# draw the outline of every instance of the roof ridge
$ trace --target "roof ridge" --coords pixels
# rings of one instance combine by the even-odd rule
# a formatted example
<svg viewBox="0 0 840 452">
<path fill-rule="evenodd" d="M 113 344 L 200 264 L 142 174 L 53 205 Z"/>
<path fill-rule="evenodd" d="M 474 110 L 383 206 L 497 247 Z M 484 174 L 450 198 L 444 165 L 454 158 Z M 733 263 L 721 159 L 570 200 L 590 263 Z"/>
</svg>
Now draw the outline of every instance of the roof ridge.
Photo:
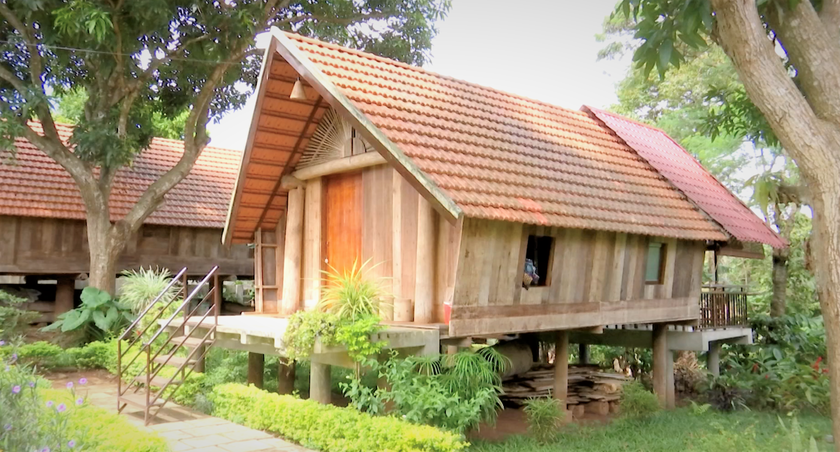
<svg viewBox="0 0 840 452">
<path fill-rule="evenodd" d="M 283 32 L 291 39 L 304 42 L 319 47 L 327 48 L 339 52 L 352 54 L 359 57 L 398 67 L 429 76 L 450 81 L 462 85 L 468 86 L 495 93 L 505 97 L 513 98 L 558 110 L 576 117 L 591 119 L 591 117 L 584 112 L 544 101 L 523 95 L 488 86 L 447 75 L 418 66 L 412 65 L 392 59 L 380 56 L 357 49 L 350 48 L 289 32 Z"/>
</svg>

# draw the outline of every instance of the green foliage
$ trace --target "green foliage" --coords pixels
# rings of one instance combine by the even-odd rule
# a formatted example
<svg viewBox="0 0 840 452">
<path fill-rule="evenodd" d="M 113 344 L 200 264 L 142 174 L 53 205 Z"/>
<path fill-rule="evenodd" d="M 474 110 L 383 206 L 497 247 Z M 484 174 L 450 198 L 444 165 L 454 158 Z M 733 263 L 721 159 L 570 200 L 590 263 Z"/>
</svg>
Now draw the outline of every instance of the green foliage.
<svg viewBox="0 0 840 452">
<path fill-rule="evenodd" d="M 7 340 L 22 334 L 25 329 L 28 325 L 36 320 L 40 316 L 37 312 L 22 310 L 19 306 L 27 301 L 27 300 L 4 291 L 0 290 L 0 340 Z"/>
<path fill-rule="evenodd" d="M 0 358 L 0 365 L 6 369 L 0 372 L 0 450 L 13 451 L 25 451 L 46 450 L 64 452 L 75 450 L 98 452 L 124 451 L 131 452 L 167 452 L 169 448 L 165 440 L 132 425 L 124 418 L 87 404 L 83 397 L 79 397 L 73 389 L 59 391 L 46 389 L 49 384 L 34 373 L 33 369 L 15 360 L 13 354 Z"/>
<path fill-rule="evenodd" d="M 682 451 L 711 452 L 735 451 L 742 452 L 789 452 L 793 449 L 775 414 L 756 411 L 742 411 L 727 413 L 711 410 L 701 413 L 695 413 L 689 407 L 664 411 L 647 418 L 619 418 L 607 424 L 591 423 L 563 428 L 549 444 L 542 444 L 529 435 L 517 435 L 509 437 L 502 441 L 484 442 L 474 441 L 470 448 L 472 452 L 561 452 L 571 451 L 604 452 L 629 451 L 664 452 Z M 821 416 L 801 415 L 802 438 L 817 437 L 819 450 L 829 451 L 834 450 L 833 445 L 824 443 L 820 440 L 831 430 L 830 418 Z"/>
<path fill-rule="evenodd" d="M 499 395 L 501 391 L 499 373 L 508 364 L 500 354 L 490 347 L 477 352 L 462 351 L 452 355 L 413 356 L 403 359 L 394 356 L 381 366 L 371 362 L 371 366 L 387 379 L 390 389 L 386 391 L 357 393 L 353 391 L 359 385 L 343 387 L 355 406 L 376 405 L 376 400 L 381 399 L 393 402 L 395 412 L 410 422 L 435 426 L 453 431 L 462 432 L 477 426 L 480 422 L 495 422 L 498 409 L 502 407 Z"/>
<path fill-rule="evenodd" d="M 330 266 L 328 271 L 324 271 L 323 287 L 321 296 L 317 308 L 322 311 L 334 314 L 343 319 L 355 320 L 362 317 L 378 316 L 381 309 L 385 307 L 383 300 L 384 292 L 380 281 L 376 278 L 371 277 L 370 272 L 372 268 L 367 261 L 360 266 L 356 260 L 352 267 L 341 272 Z"/>
<path fill-rule="evenodd" d="M 557 430 L 566 413 L 562 403 L 558 400 L 551 397 L 545 397 L 543 398 L 530 398 L 525 401 L 524 411 L 527 417 L 529 433 L 539 442 L 545 444 L 552 440 L 557 433 Z"/>
<path fill-rule="evenodd" d="M 790 422 L 790 427 L 786 426 L 783 420 L 779 417 L 779 421 L 781 428 L 785 433 L 790 446 L 790 452 L 820 452 L 815 439 L 812 435 L 806 441 L 803 437 L 802 430 L 797 417 L 793 416 Z"/>
<path fill-rule="evenodd" d="M 226 384 L 214 388 L 212 393 L 213 415 L 259 430 L 264 430 L 298 443 L 305 447 L 322 451 L 363 452 L 382 450 L 397 452 L 425 451 L 430 452 L 453 452 L 465 450 L 468 446 L 459 435 L 441 431 L 432 427 L 416 425 L 394 417 L 386 416 L 375 417 L 350 408 L 342 408 L 270 393 L 251 387 L 233 384 Z"/>
<path fill-rule="evenodd" d="M 660 405 L 657 396 L 643 387 L 641 383 L 634 381 L 623 385 L 620 400 L 621 414 L 626 417 L 633 418 L 644 418 L 652 415 L 660 410 Z"/>
<path fill-rule="evenodd" d="M 82 347 L 77 347 L 65 349 L 48 342 L 40 341 L 28 344 L 10 345 L 0 348 L 0 359 L 8 359 L 14 353 L 17 357 L 17 361 L 28 366 L 32 366 L 43 369 L 91 369 L 95 368 L 113 370 L 116 366 L 116 342 L 91 342 Z"/>
<path fill-rule="evenodd" d="M 378 316 L 370 315 L 369 316 L 359 317 L 352 321 L 343 320 L 339 322 L 335 333 L 334 342 L 342 345 L 346 347 L 350 358 L 359 363 L 363 362 L 372 356 L 378 355 L 383 349 L 387 345 L 387 341 L 372 341 L 371 337 L 383 329 L 383 327 L 380 323 L 381 319 Z"/>
<path fill-rule="evenodd" d="M 749 383 L 739 377 L 728 374 L 724 374 L 718 377 L 713 377 L 708 380 L 708 388 L 706 392 L 706 397 L 709 403 L 717 409 L 721 411 L 731 411 L 746 408 L 746 394 Z"/>
<path fill-rule="evenodd" d="M 89 286 L 82 290 L 81 299 L 81 306 L 60 315 L 52 325 L 45 327 L 42 331 L 53 331 L 58 330 L 65 332 L 80 330 L 85 330 L 88 336 L 99 339 L 118 335 L 133 319 L 130 308 L 126 307 L 110 296 L 107 292 Z"/>
<path fill-rule="evenodd" d="M 167 288 L 172 279 L 171 273 L 166 269 L 141 268 L 137 270 L 127 270 L 122 272 L 123 282 L 120 288 L 119 301 L 131 309 L 135 314 L 139 314 L 152 301 Z M 180 289 L 180 284 L 176 283 L 172 285 L 160 299 L 158 303 L 164 305 L 175 299 Z"/>
<path fill-rule="evenodd" d="M 335 334 L 339 321 L 338 315 L 311 310 L 312 311 L 299 311 L 289 317 L 288 323 L 284 335 L 284 342 L 288 358 L 296 360 L 308 358 L 314 348 L 316 340 L 320 339 L 320 343 L 324 346 L 335 345 Z"/>
</svg>

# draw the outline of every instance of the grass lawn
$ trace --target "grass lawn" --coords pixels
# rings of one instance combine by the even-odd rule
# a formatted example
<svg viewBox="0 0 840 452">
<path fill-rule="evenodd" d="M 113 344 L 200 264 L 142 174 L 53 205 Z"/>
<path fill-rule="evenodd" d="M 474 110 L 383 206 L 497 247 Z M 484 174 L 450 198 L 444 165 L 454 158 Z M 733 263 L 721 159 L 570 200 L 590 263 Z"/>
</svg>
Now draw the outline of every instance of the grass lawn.
<svg viewBox="0 0 840 452">
<path fill-rule="evenodd" d="M 807 452 L 807 440 L 812 436 L 816 439 L 820 451 L 833 451 L 833 445 L 824 442 L 825 435 L 831 432 L 830 418 L 812 415 L 799 415 L 803 440 L 798 447 L 793 445 L 790 436 L 782 430 L 777 414 L 745 411 L 733 413 L 723 413 L 710 410 L 701 414 L 694 413 L 691 408 L 683 408 L 674 411 L 662 412 L 646 420 L 619 419 L 607 425 L 571 426 L 564 428 L 555 441 L 542 446 L 527 436 L 515 436 L 501 442 L 474 442 L 470 450 L 474 452 L 569 452 L 573 451 L 600 452 L 633 451 L 660 452 L 687 451 L 734 451 L 741 452 L 762 451 Z M 790 427 L 790 419 L 783 417 L 786 426 Z"/>
</svg>

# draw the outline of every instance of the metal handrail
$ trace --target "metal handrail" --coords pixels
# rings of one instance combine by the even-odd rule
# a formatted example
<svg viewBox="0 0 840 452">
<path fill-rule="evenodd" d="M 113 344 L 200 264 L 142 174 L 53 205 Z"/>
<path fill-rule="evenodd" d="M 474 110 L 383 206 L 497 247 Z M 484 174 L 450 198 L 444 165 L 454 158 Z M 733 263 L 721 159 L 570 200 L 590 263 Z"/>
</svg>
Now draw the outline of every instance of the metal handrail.
<svg viewBox="0 0 840 452">
<path fill-rule="evenodd" d="M 213 276 L 218 269 L 218 266 L 215 266 L 185 299 L 178 308 L 166 322 L 162 325 L 158 331 L 150 340 L 146 342 L 146 345 L 153 343 L 164 331 L 184 308 L 204 285 L 208 283 L 210 278 Z"/>
<path fill-rule="evenodd" d="M 184 316 L 183 326 L 186 326 L 187 320 L 194 316 L 201 304 L 207 300 L 208 296 L 215 293 L 215 288 L 211 288 L 208 292 L 191 311 Z M 151 358 L 153 360 L 158 357 L 166 345 L 172 343 L 170 335 L 158 350 Z M 180 348 L 185 344 L 187 339 L 191 337 L 195 329 L 191 329 L 189 332 L 185 333 L 184 338 L 178 346 Z M 199 324 L 203 323 L 210 311 L 209 309 L 202 317 Z M 145 346 L 149 349 L 151 346 L 151 342 Z"/>
<path fill-rule="evenodd" d="M 164 295 L 177 281 L 187 272 L 187 267 L 183 267 L 178 274 L 174 276 L 164 290 L 160 292 L 156 298 L 150 303 L 146 307 L 141 314 L 139 314 L 132 324 L 125 330 L 118 340 L 120 341 L 124 340 L 126 336 L 140 321 L 148 312 Z"/>
</svg>

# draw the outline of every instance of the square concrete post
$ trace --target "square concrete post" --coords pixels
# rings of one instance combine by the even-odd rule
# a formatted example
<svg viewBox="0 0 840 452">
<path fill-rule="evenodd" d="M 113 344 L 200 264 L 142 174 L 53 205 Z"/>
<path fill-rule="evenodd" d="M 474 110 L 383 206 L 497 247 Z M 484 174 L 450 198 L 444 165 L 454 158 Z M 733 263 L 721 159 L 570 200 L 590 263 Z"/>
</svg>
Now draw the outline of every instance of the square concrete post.
<svg viewBox="0 0 840 452">
<path fill-rule="evenodd" d="M 311 362 L 310 383 L 310 399 L 323 404 L 327 404 L 331 403 L 331 365 L 314 362 Z"/>
<path fill-rule="evenodd" d="M 56 317 L 69 311 L 74 309 L 75 285 L 75 278 L 71 276 L 59 276 L 57 280 L 55 301 L 54 312 Z"/>
<path fill-rule="evenodd" d="M 261 389 L 263 388 L 264 378 L 264 372 L 265 356 L 262 354 L 250 352 L 248 354 L 248 367 L 247 384 L 252 384 Z"/>
<path fill-rule="evenodd" d="M 709 350 L 707 353 L 707 368 L 710 373 L 715 376 L 720 376 L 720 357 L 721 343 L 713 341 L 709 343 Z"/>
<path fill-rule="evenodd" d="M 568 388 L 568 365 L 569 357 L 568 353 L 569 339 L 569 335 L 567 331 L 559 331 L 556 333 L 555 352 L 555 377 L 553 397 L 558 400 L 562 401 L 564 411 L 565 411 Z"/>
<path fill-rule="evenodd" d="M 654 392 L 657 396 L 662 407 L 667 407 L 668 365 L 668 361 L 667 356 L 668 352 L 667 343 L 667 324 L 654 324 L 652 338 L 653 342 L 652 353 L 653 362 L 652 366 L 653 386 Z"/>
</svg>

